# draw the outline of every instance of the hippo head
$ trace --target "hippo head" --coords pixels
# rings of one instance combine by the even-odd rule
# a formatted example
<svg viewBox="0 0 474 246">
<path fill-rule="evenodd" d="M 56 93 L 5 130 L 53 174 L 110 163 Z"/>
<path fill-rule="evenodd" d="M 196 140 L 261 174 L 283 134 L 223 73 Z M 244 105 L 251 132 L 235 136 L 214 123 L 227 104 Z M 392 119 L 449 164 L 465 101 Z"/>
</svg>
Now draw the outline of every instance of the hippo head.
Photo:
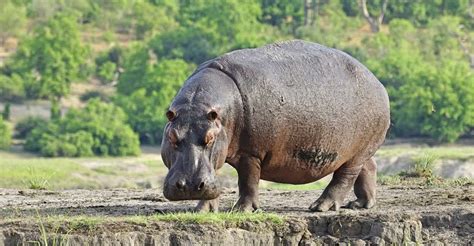
<svg viewBox="0 0 474 246">
<path fill-rule="evenodd" d="M 216 178 L 216 170 L 224 164 L 227 153 L 227 135 L 223 128 L 219 111 L 213 108 L 201 105 L 186 106 L 170 108 L 166 115 L 169 121 L 165 127 L 162 145 L 162 158 L 169 171 L 165 179 L 164 186 L 164 196 L 170 200 L 208 200 L 216 198 L 220 192 Z"/>
</svg>

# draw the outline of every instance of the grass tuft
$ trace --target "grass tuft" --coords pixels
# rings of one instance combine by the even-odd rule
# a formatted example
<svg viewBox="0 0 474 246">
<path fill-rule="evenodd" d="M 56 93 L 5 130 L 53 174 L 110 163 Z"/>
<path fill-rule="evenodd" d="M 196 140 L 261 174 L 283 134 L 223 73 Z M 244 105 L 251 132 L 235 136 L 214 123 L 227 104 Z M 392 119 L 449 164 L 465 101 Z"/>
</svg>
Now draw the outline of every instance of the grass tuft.
<svg viewBox="0 0 474 246">
<path fill-rule="evenodd" d="M 328 184 L 328 181 L 324 180 L 320 180 L 318 181 L 306 184 L 297 185 L 291 184 L 278 183 L 270 182 L 263 182 L 260 186 L 260 188 L 275 190 L 283 190 L 287 191 L 300 190 L 305 190 L 303 191 L 310 190 L 321 190 L 325 188 Z"/>
<path fill-rule="evenodd" d="M 232 225 L 236 226 L 240 225 L 245 222 L 258 223 L 269 223 L 277 225 L 281 225 L 284 221 L 283 217 L 273 213 L 256 212 L 256 213 L 228 212 L 214 213 L 178 213 L 160 214 L 151 216 L 150 219 L 154 221 L 158 221 L 175 222 L 185 224 L 191 223 L 198 224 L 221 224 Z"/>
<path fill-rule="evenodd" d="M 28 167 L 27 171 L 28 173 L 28 178 L 22 181 L 26 184 L 25 185 L 30 189 L 39 190 L 46 190 L 48 187 L 49 183 L 49 179 L 53 176 L 54 176 L 54 172 L 46 176 L 39 176 L 37 171 L 32 167 Z"/>
<path fill-rule="evenodd" d="M 436 178 L 435 174 L 434 173 L 434 165 L 436 161 L 437 159 L 438 161 L 438 156 L 431 154 L 430 154 L 425 153 L 420 155 L 413 158 L 413 161 L 412 166 L 409 170 L 400 172 L 400 176 L 412 177 L 421 178 L 432 179 Z"/>
<path fill-rule="evenodd" d="M 277 226 L 284 224 L 285 218 L 274 213 L 257 212 L 253 213 L 233 212 L 207 213 L 201 213 L 182 212 L 178 213 L 158 214 L 146 216 L 141 215 L 133 216 L 108 217 L 104 216 L 70 215 L 38 215 L 32 218 L 25 217 L 21 221 L 33 220 L 38 224 L 43 242 L 52 235 L 56 234 L 60 231 L 69 233 L 76 231 L 91 233 L 97 230 L 100 226 L 112 223 L 119 222 L 131 223 L 146 226 L 152 223 L 159 222 L 173 222 L 180 225 L 187 224 L 206 224 L 233 227 L 237 227 L 245 223 L 266 223 Z M 53 232 L 49 232 L 47 228 L 56 228 Z"/>
</svg>

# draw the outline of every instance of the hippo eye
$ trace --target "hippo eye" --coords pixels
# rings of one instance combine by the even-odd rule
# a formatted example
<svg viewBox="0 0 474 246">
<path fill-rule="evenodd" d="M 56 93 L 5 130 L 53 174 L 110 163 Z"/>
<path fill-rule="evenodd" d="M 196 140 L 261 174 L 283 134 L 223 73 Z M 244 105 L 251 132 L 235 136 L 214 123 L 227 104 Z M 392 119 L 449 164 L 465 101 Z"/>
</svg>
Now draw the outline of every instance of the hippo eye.
<svg viewBox="0 0 474 246">
<path fill-rule="evenodd" d="M 182 141 L 178 141 L 174 143 L 172 143 L 172 145 L 174 149 L 178 149 L 182 144 Z"/>
</svg>

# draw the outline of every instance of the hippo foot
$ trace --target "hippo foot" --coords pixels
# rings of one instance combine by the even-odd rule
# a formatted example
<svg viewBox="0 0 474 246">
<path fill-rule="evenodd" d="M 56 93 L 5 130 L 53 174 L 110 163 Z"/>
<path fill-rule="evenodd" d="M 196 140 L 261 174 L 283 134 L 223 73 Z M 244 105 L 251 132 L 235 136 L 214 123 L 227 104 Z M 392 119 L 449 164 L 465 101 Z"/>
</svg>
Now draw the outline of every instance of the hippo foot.
<svg viewBox="0 0 474 246">
<path fill-rule="evenodd" d="M 315 212 L 324 212 L 329 210 L 338 211 L 341 206 L 341 202 L 331 198 L 327 197 L 319 197 L 309 208 L 309 210 Z"/>
<path fill-rule="evenodd" d="M 246 199 L 240 198 L 232 208 L 232 211 L 246 212 L 250 212 L 257 211 L 258 209 L 258 203 L 251 199 Z"/>
<path fill-rule="evenodd" d="M 364 208 L 367 209 L 371 208 L 375 205 L 376 201 L 375 199 L 366 199 L 358 198 L 357 200 L 349 202 L 345 207 L 347 208 L 354 209 Z"/>
<path fill-rule="evenodd" d="M 200 200 L 194 210 L 196 212 L 218 212 L 219 200 L 219 198 L 215 198 L 217 199 L 207 200 Z"/>
</svg>

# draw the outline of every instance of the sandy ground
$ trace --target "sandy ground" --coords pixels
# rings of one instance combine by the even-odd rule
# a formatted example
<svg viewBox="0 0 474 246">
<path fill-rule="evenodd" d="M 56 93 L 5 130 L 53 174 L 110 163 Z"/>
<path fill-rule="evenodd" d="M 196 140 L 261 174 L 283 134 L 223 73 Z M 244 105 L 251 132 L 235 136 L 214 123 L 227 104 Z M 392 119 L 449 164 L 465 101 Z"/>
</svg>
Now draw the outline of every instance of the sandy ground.
<svg viewBox="0 0 474 246">
<path fill-rule="evenodd" d="M 261 190 L 260 195 L 261 207 L 263 211 L 276 213 L 291 218 L 319 220 L 323 218 L 349 218 L 350 222 L 365 221 L 368 217 L 375 221 L 383 221 L 388 219 L 395 222 L 404 218 L 415 218 L 420 220 L 423 228 L 423 240 L 427 240 L 446 243 L 467 244 L 474 242 L 474 185 L 470 184 L 464 186 L 454 187 L 384 186 L 378 188 L 378 202 L 375 208 L 367 210 L 356 210 L 344 209 L 322 213 L 309 212 L 307 207 L 321 194 L 322 190 L 310 191 L 291 191 Z M 161 190 L 154 189 L 142 190 L 117 189 L 109 190 L 81 190 L 49 191 L 0 189 L 0 229 L 7 229 L 1 220 L 19 219 L 34 216 L 38 213 L 42 216 L 55 215 L 101 215 L 106 216 L 147 215 L 185 211 L 189 211 L 195 206 L 196 201 L 169 202 L 162 195 Z M 224 190 L 221 199 L 221 210 L 225 211 L 229 210 L 238 197 L 235 189 L 228 188 Z M 354 199 L 353 195 L 346 200 Z"/>
</svg>

